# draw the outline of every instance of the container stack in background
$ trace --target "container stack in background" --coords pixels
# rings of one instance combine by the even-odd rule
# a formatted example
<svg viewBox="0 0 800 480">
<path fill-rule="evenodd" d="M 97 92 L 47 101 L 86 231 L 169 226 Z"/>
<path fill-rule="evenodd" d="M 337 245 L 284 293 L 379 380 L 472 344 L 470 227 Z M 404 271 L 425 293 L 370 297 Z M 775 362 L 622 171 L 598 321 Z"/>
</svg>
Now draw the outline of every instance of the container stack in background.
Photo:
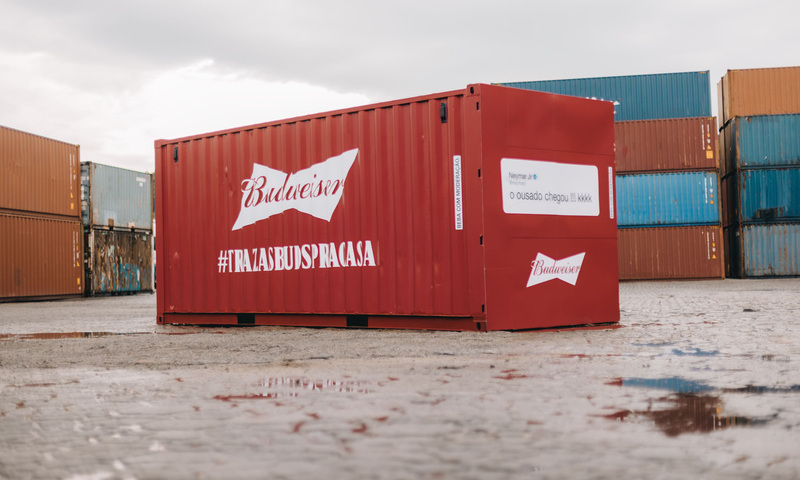
<svg viewBox="0 0 800 480">
<path fill-rule="evenodd" d="M 761 69 L 729 70 L 718 85 L 721 148 L 723 160 L 723 195 L 725 211 L 724 219 L 726 248 L 729 252 L 728 274 L 733 277 L 800 276 L 800 67 Z"/>
<path fill-rule="evenodd" d="M 699 117 L 617 122 L 615 129 L 617 168 L 617 203 L 619 211 L 618 234 L 620 254 L 620 279 L 655 279 L 722 278 L 724 274 L 723 244 L 720 211 L 716 123 L 712 116 Z"/>
<path fill-rule="evenodd" d="M 80 165 L 81 173 L 81 207 L 85 232 L 85 260 L 87 295 L 117 294 L 153 291 L 153 194 L 151 174 L 95 163 L 85 162 Z"/>
<path fill-rule="evenodd" d="M 708 71 L 509 83 L 502 85 L 612 101 L 615 105 L 616 181 L 616 202 L 618 217 L 619 276 L 622 280 L 660 279 L 723 278 L 724 266 L 719 195 L 719 170 L 716 121 L 711 115 L 710 84 Z"/>
<path fill-rule="evenodd" d="M 80 203 L 80 186 L 79 179 L 80 159 L 79 146 L 0 126 L 0 301 L 57 298 L 84 295 L 82 254 L 83 244 Z"/>
</svg>

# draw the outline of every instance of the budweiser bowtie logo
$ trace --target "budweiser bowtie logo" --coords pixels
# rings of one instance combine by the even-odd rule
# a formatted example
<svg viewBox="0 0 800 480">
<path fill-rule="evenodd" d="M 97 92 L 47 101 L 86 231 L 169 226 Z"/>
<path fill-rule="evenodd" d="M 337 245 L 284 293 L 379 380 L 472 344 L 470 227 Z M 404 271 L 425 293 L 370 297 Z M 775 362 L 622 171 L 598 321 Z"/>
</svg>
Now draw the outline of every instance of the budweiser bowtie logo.
<svg viewBox="0 0 800 480">
<path fill-rule="evenodd" d="M 243 194 L 240 212 L 232 230 L 236 230 L 290 209 L 294 209 L 317 218 L 329 221 L 341 198 L 345 181 L 358 153 L 358 149 L 352 149 L 305 169 L 289 174 L 258 164 L 254 164 L 251 177 L 242 181 L 241 188 Z"/>
<path fill-rule="evenodd" d="M 585 252 L 559 260 L 555 260 L 541 253 L 538 253 L 536 259 L 531 263 L 532 269 L 527 285 L 529 287 L 555 279 L 559 279 L 574 286 L 578 279 L 585 254 Z"/>
</svg>

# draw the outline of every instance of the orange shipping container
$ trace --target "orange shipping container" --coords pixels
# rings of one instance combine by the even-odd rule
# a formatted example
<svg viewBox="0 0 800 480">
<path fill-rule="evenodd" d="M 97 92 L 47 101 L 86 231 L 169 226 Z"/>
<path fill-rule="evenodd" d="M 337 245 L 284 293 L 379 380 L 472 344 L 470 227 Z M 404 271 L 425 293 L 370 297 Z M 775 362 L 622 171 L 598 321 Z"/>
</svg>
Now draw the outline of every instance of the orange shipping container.
<svg viewBox="0 0 800 480">
<path fill-rule="evenodd" d="M 724 277 L 723 240 L 720 226 L 692 226 L 682 227 L 632 228 L 618 230 L 619 266 L 619 280 L 693 279 Z"/>
<path fill-rule="evenodd" d="M 27 212 L 75 217 L 81 217 L 80 183 L 80 165 L 79 146 L 0 126 L 0 205 L 0 209 Z"/>
<path fill-rule="evenodd" d="M 716 120 L 712 117 L 695 117 L 693 118 L 682 118 L 615 122 L 615 137 L 617 173 L 635 173 L 698 170 L 714 170 L 718 168 L 717 153 L 717 137 Z"/>
<path fill-rule="evenodd" d="M 780 68 L 746 69 L 742 70 L 728 70 L 718 84 L 718 95 L 720 122 L 720 127 L 725 126 L 726 122 L 734 117 L 758 115 L 795 114 L 800 113 L 800 67 L 784 67 Z"/>
<path fill-rule="evenodd" d="M 0 212 L 0 285 L 0 300 L 21 299 L 32 297 L 41 298 L 63 297 L 83 294 L 83 241 L 82 224 L 79 218 L 72 220 L 59 217 L 47 216 L 17 215 Z"/>
</svg>

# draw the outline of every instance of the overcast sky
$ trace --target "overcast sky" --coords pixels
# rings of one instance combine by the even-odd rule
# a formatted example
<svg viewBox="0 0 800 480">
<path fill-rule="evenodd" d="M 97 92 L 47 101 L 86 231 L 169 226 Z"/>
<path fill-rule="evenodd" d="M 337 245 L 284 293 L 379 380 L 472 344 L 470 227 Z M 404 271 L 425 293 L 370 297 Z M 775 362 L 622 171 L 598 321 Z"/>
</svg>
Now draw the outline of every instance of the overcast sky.
<svg viewBox="0 0 800 480">
<path fill-rule="evenodd" d="M 713 108 L 716 113 L 716 84 L 727 69 L 800 65 L 800 2 L 761 0 L 520 0 L 462 1 L 299 0 L 153 1 L 120 2 L 108 0 L 0 0 L 0 124 L 80 145 L 82 160 L 153 172 L 153 141 L 364 104 L 462 88 L 466 84 L 710 70 Z"/>
</svg>

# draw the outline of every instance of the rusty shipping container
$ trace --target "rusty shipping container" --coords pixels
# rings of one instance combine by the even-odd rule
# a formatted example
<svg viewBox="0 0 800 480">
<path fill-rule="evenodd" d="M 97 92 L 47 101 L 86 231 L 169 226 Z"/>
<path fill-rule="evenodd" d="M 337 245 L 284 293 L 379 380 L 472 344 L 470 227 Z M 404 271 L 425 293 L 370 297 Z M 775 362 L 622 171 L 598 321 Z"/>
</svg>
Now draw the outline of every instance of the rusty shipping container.
<svg viewBox="0 0 800 480">
<path fill-rule="evenodd" d="M 157 309 L 159 323 L 198 324 L 258 324 L 463 330 L 525 329 L 619 321 L 614 183 L 613 110 L 612 103 L 488 85 L 470 85 L 467 89 L 330 112 L 178 139 L 156 141 Z"/>
<path fill-rule="evenodd" d="M 88 295 L 97 295 L 122 293 L 149 292 L 153 291 L 152 273 L 153 241 L 151 233 L 100 229 L 87 229 L 85 241 L 86 245 L 86 286 Z"/>
<path fill-rule="evenodd" d="M 717 136 L 716 119 L 711 117 L 684 118 L 615 122 L 616 167 L 618 173 L 646 173 L 670 171 L 714 170 L 719 167 L 717 155 Z"/>
<path fill-rule="evenodd" d="M 80 163 L 79 146 L 1 126 L 0 128 L 0 210 L 36 213 L 73 217 L 80 216 L 80 182 L 79 175 Z"/>
<path fill-rule="evenodd" d="M 729 120 L 736 117 L 757 115 L 800 114 L 800 66 L 791 67 L 730 70 L 723 76 L 717 86 L 720 123 L 720 127 L 724 127 Z"/>
<path fill-rule="evenodd" d="M 688 227 L 667 227 L 622 229 L 618 230 L 619 256 L 619 275 L 621 280 L 692 279 L 701 279 L 724 278 L 724 263 L 722 231 L 720 226 L 690 226 Z"/>
<path fill-rule="evenodd" d="M 722 180 L 722 185 L 725 198 L 723 204 L 727 210 L 724 220 L 725 225 L 759 223 L 788 223 L 800 221 L 800 167 L 791 167 L 789 168 L 769 168 L 743 169 L 735 171 L 725 176 Z"/>
<path fill-rule="evenodd" d="M 729 252 L 727 270 L 729 276 L 741 278 L 756 277 L 800 276 L 800 223 L 776 223 L 770 224 L 736 225 L 725 228 L 725 243 Z"/>
<path fill-rule="evenodd" d="M 78 296 L 84 294 L 82 253 L 83 249 L 82 225 L 79 218 L 69 219 L 57 216 L 25 215 L 0 212 L 0 294 L 0 300 L 4 301 L 13 300 Z"/>
</svg>

